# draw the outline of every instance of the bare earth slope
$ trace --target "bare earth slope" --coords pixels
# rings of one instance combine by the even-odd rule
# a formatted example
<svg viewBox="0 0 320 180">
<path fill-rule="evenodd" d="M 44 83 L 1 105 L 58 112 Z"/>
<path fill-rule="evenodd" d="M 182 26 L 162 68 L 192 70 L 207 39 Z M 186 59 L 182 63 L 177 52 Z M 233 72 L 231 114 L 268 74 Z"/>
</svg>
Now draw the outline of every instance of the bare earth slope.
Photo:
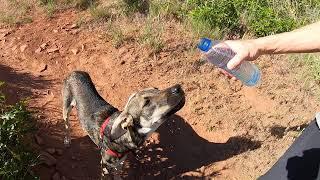
<svg viewBox="0 0 320 180">
<path fill-rule="evenodd" d="M 101 31 L 88 28 L 78 28 L 73 26 L 77 17 L 77 13 L 72 10 L 57 14 L 51 19 L 39 16 L 31 23 L 15 28 L 0 28 L 0 80 L 8 82 L 5 91 L 11 104 L 19 98 L 30 97 L 29 105 L 36 113 L 39 126 L 39 136 L 44 139 L 44 144 L 38 147 L 43 150 L 50 148 L 63 149 L 63 154 L 53 154 L 57 161 L 56 167 L 40 166 L 37 171 L 41 175 L 41 179 L 50 179 L 55 171 L 69 179 L 99 179 L 99 151 L 78 124 L 75 110 L 72 114 L 72 146 L 68 149 L 63 148 L 63 125 L 61 109 L 61 89 L 62 81 L 72 70 L 83 70 L 89 72 L 101 95 L 109 102 L 120 109 L 124 107 L 128 96 L 136 90 L 151 86 L 161 88 L 180 83 L 186 92 L 187 99 L 185 107 L 160 128 L 148 141 L 137 159 L 131 155 L 126 164 L 125 176 L 131 179 L 175 179 L 192 177 L 197 179 L 201 177 L 220 179 L 254 179 L 266 172 L 288 147 L 299 134 L 304 126 L 313 119 L 315 113 L 319 108 L 313 93 L 313 86 L 305 87 L 301 79 L 297 79 L 296 73 L 302 69 L 280 56 L 262 58 L 258 64 L 261 68 L 263 77 L 261 85 L 257 88 L 244 88 L 237 82 L 232 82 L 222 76 L 210 65 L 199 61 L 200 56 L 189 41 L 188 36 L 181 33 L 183 28 L 168 22 L 165 27 L 164 39 L 165 45 L 163 51 L 155 55 L 135 41 L 135 30 L 131 39 L 117 49 L 113 47 L 111 42 L 106 41 Z M 137 20 L 135 29 L 141 28 L 141 23 Z"/>
</svg>

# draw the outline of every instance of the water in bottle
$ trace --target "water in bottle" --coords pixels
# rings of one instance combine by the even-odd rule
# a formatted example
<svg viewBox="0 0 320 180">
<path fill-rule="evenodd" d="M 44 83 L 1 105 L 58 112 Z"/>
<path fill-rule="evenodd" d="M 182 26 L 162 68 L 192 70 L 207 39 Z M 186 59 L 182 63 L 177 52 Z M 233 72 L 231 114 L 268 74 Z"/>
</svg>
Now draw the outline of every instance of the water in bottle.
<svg viewBox="0 0 320 180">
<path fill-rule="evenodd" d="M 207 60 L 218 67 L 223 69 L 229 73 L 233 75 L 243 83 L 244 85 L 249 86 L 254 86 L 258 84 L 261 75 L 259 70 L 258 67 L 253 64 L 252 64 L 247 61 L 243 61 L 240 65 L 235 68 L 231 70 L 227 68 L 227 63 L 235 56 L 235 52 L 232 51 L 225 43 L 218 46 L 215 46 L 221 42 L 219 41 L 210 41 L 212 40 L 206 38 L 202 38 L 198 46 L 198 47 L 204 54 Z"/>
</svg>

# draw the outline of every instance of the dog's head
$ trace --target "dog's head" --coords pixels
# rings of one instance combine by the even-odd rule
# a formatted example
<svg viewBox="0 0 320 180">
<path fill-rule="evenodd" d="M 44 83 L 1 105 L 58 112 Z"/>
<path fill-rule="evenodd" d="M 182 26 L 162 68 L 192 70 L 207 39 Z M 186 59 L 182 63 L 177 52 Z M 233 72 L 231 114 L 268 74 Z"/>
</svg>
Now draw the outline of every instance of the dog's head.
<svg viewBox="0 0 320 180">
<path fill-rule="evenodd" d="M 149 88 L 138 92 L 131 95 L 123 111 L 115 121 L 112 127 L 111 134 L 111 138 L 115 139 L 126 132 L 130 128 L 134 128 L 139 134 L 147 136 L 154 131 L 166 120 L 168 116 L 172 115 L 183 107 L 185 102 L 185 96 L 183 91 L 180 85 L 176 85 L 163 90 L 155 88 Z"/>
</svg>

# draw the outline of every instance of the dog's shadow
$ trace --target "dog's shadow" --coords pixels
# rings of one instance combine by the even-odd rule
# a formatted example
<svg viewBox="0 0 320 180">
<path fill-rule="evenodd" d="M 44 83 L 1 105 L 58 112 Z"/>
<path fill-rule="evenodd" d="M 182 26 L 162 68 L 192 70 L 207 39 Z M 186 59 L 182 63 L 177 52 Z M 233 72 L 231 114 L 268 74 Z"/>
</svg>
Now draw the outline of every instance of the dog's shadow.
<svg viewBox="0 0 320 180">
<path fill-rule="evenodd" d="M 152 143 L 146 146 L 142 147 L 139 154 L 140 158 L 136 158 L 133 154 L 129 154 L 123 170 L 124 179 L 176 179 L 182 177 L 181 174 L 191 171 L 197 172 L 196 177 L 184 175 L 183 178 L 199 179 L 199 173 L 201 177 L 214 176 L 216 172 L 212 174 L 205 174 L 198 170 L 205 166 L 215 162 L 222 161 L 244 152 L 255 149 L 260 147 L 261 143 L 249 139 L 244 137 L 232 137 L 225 143 L 212 143 L 200 137 L 184 119 L 178 116 L 174 115 L 157 130 L 159 134 L 159 143 Z M 100 154 L 98 149 L 87 135 L 76 139 L 72 139 L 72 143 L 70 148 L 64 149 L 63 156 L 56 156 L 57 160 L 56 169 L 68 178 L 79 179 L 99 179 L 100 172 Z M 43 168 L 41 176 L 45 179 L 49 178 L 54 172 L 51 167 L 45 170 Z M 58 147 L 62 145 L 62 140 L 48 138 L 53 146 Z M 63 128 L 63 124 L 60 124 L 58 129 Z"/>
<path fill-rule="evenodd" d="M 232 137 L 225 143 L 212 143 L 200 137 L 185 120 L 178 116 L 174 115 L 156 131 L 160 133 L 159 144 L 151 144 L 143 148 L 139 155 L 143 157 L 139 158 L 129 157 L 127 173 L 130 180 L 131 178 L 138 179 L 164 179 L 179 178 L 184 172 L 195 171 L 203 166 L 205 166 L 215 162 L 225 160 L 235 155 L 237 155 L 246 151 L 256 149 L 260 147 L 261 143 L 257 141 L 253 141 L 244 137 Z M 198 171 L 200 176 L 204 177 L 204 173 Z M 214 173 L 210 175 L 214 177 Z M 186 178 L 189 176 L 183 176 Z"/>
</svg>

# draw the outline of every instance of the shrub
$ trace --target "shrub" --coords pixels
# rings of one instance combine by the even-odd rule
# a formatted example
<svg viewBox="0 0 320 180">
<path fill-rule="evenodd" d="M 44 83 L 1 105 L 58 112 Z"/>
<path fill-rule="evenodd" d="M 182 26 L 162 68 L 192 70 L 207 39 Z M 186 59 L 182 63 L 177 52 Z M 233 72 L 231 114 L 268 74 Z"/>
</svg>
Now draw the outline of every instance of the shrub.
<svg viewBox="0 0 320 180">
<path fill-rule="evenodd" d="M 4 103 L 4 97 L 2 94 L 0 97 L 0 107 L 1 111 L 0 118 L 0 179 L 10 179 L 14 180 L 23 179 L 36 179 L 31 170 L 31 168 L 35 165 L 37 161 L 35 156 L 26 144 L 28 143 L 26 137 L 26 135 L 34 129 L 33 122 L 32 123 L 30 112 L 27 111 L 25 104 L 25 102 L 20 102 L 15 105 L 11 106 L 6 106 Z"/>
</svg>

